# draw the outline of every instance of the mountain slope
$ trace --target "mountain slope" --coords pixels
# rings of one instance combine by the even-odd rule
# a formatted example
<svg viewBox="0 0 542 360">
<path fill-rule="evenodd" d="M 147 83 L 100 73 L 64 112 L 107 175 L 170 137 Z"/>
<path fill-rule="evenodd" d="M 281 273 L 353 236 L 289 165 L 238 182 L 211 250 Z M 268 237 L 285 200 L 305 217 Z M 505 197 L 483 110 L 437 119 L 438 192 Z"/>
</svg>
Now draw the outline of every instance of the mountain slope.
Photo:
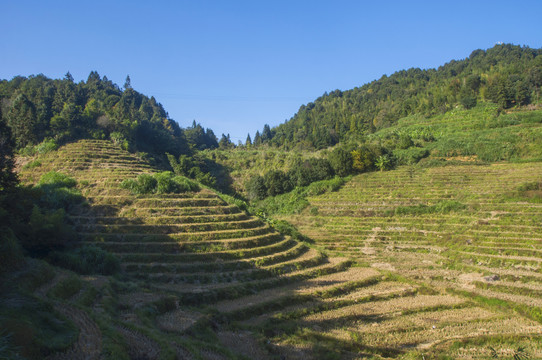
<svg viewBox="0 0 542 360">
<path fill-rule="evenodd" d="M 402 70 L 359 87 L 345 91 L 336 90 L 325 94 L 309 104 L 301 106 L 298 112 L 288 121 L 272 129 L 266 129 L 254 139 L 256 143 L 267 143 L 275 146 L 315 148 L 319 149 L 331 146 L 350 137 L 368 134 L 394 124 L 402 117 L 417 114 L 427 116 L 442 114 L 458 106 L 472 108 L 480 100 L 494 102 L 501 110 L 539 102 L 542 83 L 542 50 L 505 44 L 486 50 L 474 50 L 468 58 L 458 61 L 454 60 L 436 69 L 423 70 L 418 68 Z"/>
</svg>

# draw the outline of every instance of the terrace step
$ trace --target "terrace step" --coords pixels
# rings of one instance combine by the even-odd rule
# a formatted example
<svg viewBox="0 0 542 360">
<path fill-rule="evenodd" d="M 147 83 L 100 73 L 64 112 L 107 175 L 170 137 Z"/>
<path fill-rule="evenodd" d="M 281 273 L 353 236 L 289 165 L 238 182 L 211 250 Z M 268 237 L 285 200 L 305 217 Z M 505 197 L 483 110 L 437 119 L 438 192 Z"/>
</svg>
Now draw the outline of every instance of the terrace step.
<svg viewBox="0 0 542 360">
<path fill-rule="evenodd" d="M 164 253 L 160 252 L 152 253 L 115 253 L 123 262 L 140 262 L 144 261 L 151 262 L 160 262 L 164 263 L 169 262 L 180 262 L 230 260 L 262 256 L 266 254 L 270 254 L 286 250 L 295 246 L 297 242 L 288 238 L 283 241 L 266 246 L 247 249 L 235 250 L 217 251 L 206 253 Z"/>
<path fill-rule="evenodd" d="M 182 272 L 186 273 L 202 271 L 215 272 L 235 270 L 259 267 L 270 266 L 274 264 L 285 263 L 299 259 L 301 259 L 308 249 L 304 244 L 299 243 L 293 247 L 280 252 L 276 252 L 271 254 L 249 258 L 247 257 L 240 259 L 225 261 L 221 259 L 217 259 L 214 261 L 196 261 L 189 263 L 161 262 L 159 261 L 149 263 L 145 261 L 137 262 L 124 262 L 125 271 L 150 273 L 161 272 L 166 272 L 177 273 Z"/>
</svg>

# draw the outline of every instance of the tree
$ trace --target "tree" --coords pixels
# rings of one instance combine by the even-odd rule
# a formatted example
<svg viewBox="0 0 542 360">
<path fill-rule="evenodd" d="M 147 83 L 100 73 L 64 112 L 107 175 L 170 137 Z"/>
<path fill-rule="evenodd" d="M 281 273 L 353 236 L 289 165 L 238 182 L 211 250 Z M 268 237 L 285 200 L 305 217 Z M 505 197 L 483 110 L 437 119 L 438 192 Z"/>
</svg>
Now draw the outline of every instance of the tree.
<svg viewBox="0 0 542 360">
<path fill-rule="evenodd" d="M 12 188 L 16 185 L 18 180 L 16 175 L 13 170 L 14 168 L 14 142 L 11 136 L 11 129 L 0 119 L 0 193 Z"/>
<path fill-rule="evenodd" d="M 375 162 L 375 166 L 381 171 L 387 170 L 391 168 L 392 162 L 390 156 L 386 154 L 385 154 L 378 157 Z"/>
<path fill-rule="evenodd" d="M 64 79 L 67 81 L 71 82 L 72 84 L 74 81 L 74 79 L 70 72 L 68 71 L 65 75 Z"/>
<path fill-rule="evenodd" d="M 124 87 L 125 91 L 127 89 L 132 89 L 130 76 L 128 74 L 125 80 Z"/>
<path fill-rule="evenodd" d="M 247 139 L 246 137 L 245 145 L 248 147 L 252 145 L 252 141 L 250 135 L 251 134 L 247 134 Z"/>
<path fill-rule="evenodd" d="M 479 75 L 471 75 L 466 79 L 466 83 L 465 84 L 467 88 L 477 94 L 481 84 L 481 79 Z"/>
<path fill-rule="evenodd" d="M 267 189 L 267 195 L 273 196 L 285 193 L 291 190 L 293 187 L 290 180 L 287 175 L 283 172 L 279 170 L 273 170 L 268 172 L 264 176 L 264 182 Z"/>
<path fill-rule="evenodd" d="M 233 143 L 231 141 L 229 133 L 228 135 L 226 135 L 222 134 L 221 138 L 218 143 L 219 148 L 222 149 L 227 149 L 233 147 Z"/>
<path fill-rule="evenodd" d="M 8 125 L 11 129 L 16 143 L 16 148 L 22 148 L 29 144 L 34 144 L 38 141 L 35 133 L 36 121 L 36 112 L 33 104 L 23 93 L 17 97 L 8 113 Z"/>
<path fill-rule="evenodd" d="M 329 155 L 328 159 L 336 174 L 342 177 L 351 174 L 353 171 L 353 162 L 351 154 L 347 151 L 341 147 L 338 147 L 332 151 Z"/>
<path fill-rule="evenodd" d="M 265 124 L 261 135 L 261 139 L 262 143 L 269 141 L 272 139 L 272 133 L 269 125 L 267 124 Z"/>
<path fill-rule="evenodd" d="M 259 176 L 260 175 L 256 175 L 251 177 L 245 185 L 245 188 L 247 192 L 247 196 L 250 201 L 264 199 L 267 195 L 267 188 L 264 181 L 263 177 Z"/>
<path fill-rule="evenodd" d="M 261 145 L 262 141 L 259 131 L 257 130 L 255 135 L 253 144 L 256 146 Z"/>
</svg>

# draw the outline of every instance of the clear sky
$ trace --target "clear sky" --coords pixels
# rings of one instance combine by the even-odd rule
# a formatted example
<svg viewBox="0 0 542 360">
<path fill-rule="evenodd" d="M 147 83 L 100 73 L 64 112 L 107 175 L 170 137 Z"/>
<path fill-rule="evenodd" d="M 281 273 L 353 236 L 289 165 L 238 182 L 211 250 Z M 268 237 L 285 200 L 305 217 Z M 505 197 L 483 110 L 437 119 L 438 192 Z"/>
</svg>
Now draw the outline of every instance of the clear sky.
<svg viewBox="0 0 542 360">
<path fill-rule="evenodd" d="M 452 59 L 463 59 L 476 49 L 486 49 L 499 42 L 542 48 L 542 1 L 475 1 L 362 1 L 231 0 L 213 1 L 200 0 L 186 1 L 114 1 L 0 0 L 0 79 L 10 79 L 17 75 L 43 74 L 51 78 L 61 78 L 69 70 L 76 81 L 85 80 L 92 69 L 122 86 L 127 74 L 134 89 L 161 102 L 170 116 L 183 127 L 189 126 L 194 119 L 217 134 L 230 133 L 233 141 L 245 141 L 248 131 L 252 136 L 266 124 L 274 126 L 293 116 L 300 106 L 315 99 L 326 91 L 350 89 L 399 70 L 412 67 L 429 68 L 437 67 Z"/>
</svg>

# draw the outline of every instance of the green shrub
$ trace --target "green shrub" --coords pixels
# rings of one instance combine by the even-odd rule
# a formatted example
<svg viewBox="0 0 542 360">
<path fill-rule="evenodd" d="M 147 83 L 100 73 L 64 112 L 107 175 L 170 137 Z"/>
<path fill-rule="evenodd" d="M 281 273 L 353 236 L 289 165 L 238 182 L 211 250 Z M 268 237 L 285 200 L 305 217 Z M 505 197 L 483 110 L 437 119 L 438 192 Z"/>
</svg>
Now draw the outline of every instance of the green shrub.
<svg viewBox="0 0 542 360">
<path fill-rule="evenodd" d="M 174 175 L 171 171 L 167 171 L 165 172 L 157 173 L 153 175 L 145 174 L 141 174 L 135 179 L 129 179 L 125 180 L 121 183 L 121 187 L 129 190 L 135 194 L 150 194 L 179 193 L 191 191 L 198 191 L 200 188 L 198 184 L 191 180 L 183 176 Z"/>
<path fill-rule="evenodd" d="M 110 135 L 110 139 L 111 139 L 113 143 L 119 146 L 124 150 L 128 151 L 130 147 L 130 143 L 129 142 L 123 134 L 119 132 L 112 132 Z"/>
<path fill-rule="evenodd" d="M 36 359 L 41 359 L 54 352 L 63 351 L 70 347 L 77 340 L 78 334 L 77 329 L 72 322 L 61 316 L 55 312 L 51 304 L 47 303 L 36 298 L 23 294 L 16 294 L 16 301 L 10 301 L 4 302 L 4 306 L 0 307 L 0 329 L 12 334 L 10 339 L 11 344 L 19 347 L 21 358 Z M 6 359 L 18 359 L 10 357 Z"/>
<path fill-rule="evenodd" d="M 351 153 L 341 147 L 337 147 L 329 154 L 328 159 L 335 173 L 339 176 L 343 177 L 352 174 L 353 170 L 353 161 Z"/>
<path fill-rule="evenodd" d="M 47 185 L 52 185 L 55 187 L 64 187 L 68 188 L 75 187 L 77 183 L 76 180 L 72 178 L 65 174 L 60 173 L 55 171 L 51 171 L 41 176 L 41 177 L 37 184 L 38 186 Z"/>
<path fill-rule="evenodd" d="M 40 167 L 42 165 L 41 161 L 37 160 L 35 160 L 33 161 L 28 163 L 23 166 L 23 169 L 27 170 L 28 169 L 32 169 L 38 167 Z"/>
<path fill-rule="evenodd" d="M 264 181 L 263 177 L 258 175 L 254 175 L 249 179 L 245 185 L 245 191 L 246 189 L 248 199 L 251 201 L 264 199 L 267 195 L 267 188 Z"/>
<path fill-rule="evenodd" d="M 58 149 L 58 145 L 54 139 L 46 139 L 43 141 L 35 147 L 38 154 L 44 154 Z"/>
<path fill-rule="evenodd" d="M 67 209 L 72 205 L 80 203 L 83 199 L 81 193 L 75 188 L 76 184 L 76 180 L 64 174 L 53 171 L 51 171 L 42 176 L 34 188 L 39 193 L 40 199 L 40 205 L 45 208 L 56 209 L 62 208 Z"/>
<path fill-rule="evenodd" d="M 49 256 L 51 262 L 56 265 L 84 275 L 93 274 L 112 275 L 120 270 L 120 262 L 118 258 L 112 254 L 98 247 L 91 245 L 86 245 L 77 249 L 69 251 L 58 251 L 52 252 Z"/>
<path fill-rule="evenodd" d="M 22 231 L 24 236 L 20 236 L 20 241 L 23 247 L 33 255 L 42 255 L 52 250 L 60 248 L 66 245 L 74 236 L 73 228 L 66 223 L 65 218 L 65 213 L 64 209 L 50 210 L 44 210 L 34 204 L 28 223 Z"/>
<path fill-rule="evenodd" d="M 393 168 L 394 162 L 393 164 L 393 159 L 387 153 L 376 158 L 375 162 L 375 166 L 381 171 L 388 170 L 392 168 Z"/>
<path fill-rule="evenodd" d="M 279 170 L 274 170 L 267 172 L 264 176 L 264 182 L 267 189 L 267 196 L 273 196 L 285 193 L 289 191 L 293 188 L 291 181 L 285 173 Z"/>
<path fill-rule="evenodd" d="M 54 287 L 49 291 L 48 295 L 56 298 L 65 299 L 69 299 L 75 295 L 81 290 L 83 285 L 81 280 L 77 276 L 73 275 L 61 281 Z"/>
<path fill-rule="evenodd" d="M 313 182 L 328 179 L 334 176 L 334 171 L 329 161 L 326 159 L 311 158 L 306 160 L 298 160 L 293 163 L 290 171 L 288 171 L 287 176 L 294 186 L 306 186 Z"/>
<path fill-rule="evenodd" d="M 55 150 L 59 147 L 55 140 L 51 139 L 44 139 L 40 144 L 34 145 L 29 145 L 19 150 L 19 154 L 23 156 L 33 156 L 37 154 L 44 154 Z"/>
<path fill-rule="evenodd" d="M 347 180 L 348 178 L 336 177 L 332 179 L 315 182 L 306 187 L 298 187 L 288 193 L 278 195 L 273 197 L 269 197 L 253 204 L 253 209 L 256 213 L 277 214 L 292 214 L 299 213 L 309 205 L 307 198 L 307 196 L 314 196 L 322 194 L 326 192 L 338 190 Z"/>
<path fill-rule="evenodd" d="M 429 156 L 429 151 L 424 148 L 420 148 L 412 147 L 407 149 L 401 150 L 403 149 L 393 150 L 393 154 L 396 160 L 397 165 L 410 165 L 418 163 L 422 159 Z"/>
<path fill-rule="evenodd" d="M 195 182 L 183 176 L 175 176 L 173 179 L 177 186 L 179 192 L 199 191 L 200 190 L 200 186 Z"/>
<path fill-rule="evenodd" d="M 6 273 L 16 269 L 20 267 L 24 263 L 24 259 L 20 245 L 12 230 L 6 227 L 0 227 L 0 277 Z"/>
</svg>

